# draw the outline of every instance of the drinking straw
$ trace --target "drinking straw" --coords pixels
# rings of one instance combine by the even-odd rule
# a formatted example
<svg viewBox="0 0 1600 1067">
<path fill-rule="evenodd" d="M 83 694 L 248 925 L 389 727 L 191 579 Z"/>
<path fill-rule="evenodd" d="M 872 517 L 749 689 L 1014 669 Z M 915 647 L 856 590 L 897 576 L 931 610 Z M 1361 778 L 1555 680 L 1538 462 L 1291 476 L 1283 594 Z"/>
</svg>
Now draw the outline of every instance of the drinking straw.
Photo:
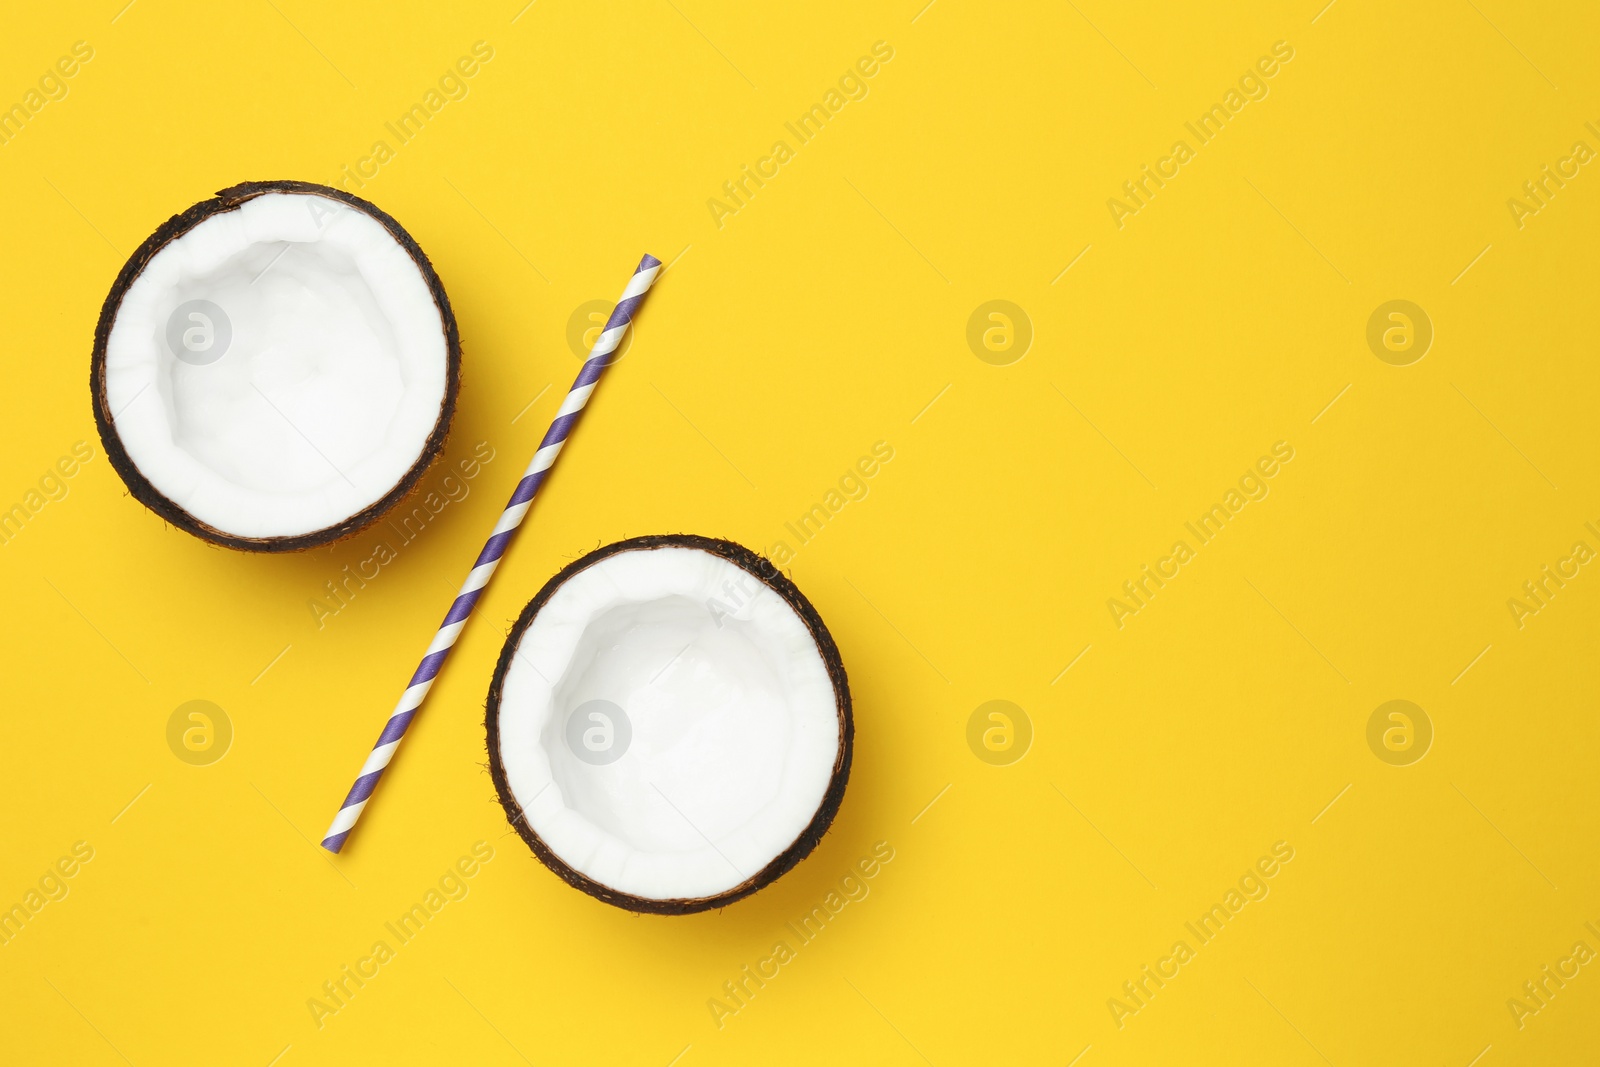
<svg viewBox="0 0 1600 1067">
<path fill-rule="evenodd" d="M 622 339 L 663 264 L 649 254 L 644 255 L 536 452 L 389 719 L 320 845 L 332 853 L 340 852 L 488 583 L 607 366 L 612 363 Z"/>
</svg>

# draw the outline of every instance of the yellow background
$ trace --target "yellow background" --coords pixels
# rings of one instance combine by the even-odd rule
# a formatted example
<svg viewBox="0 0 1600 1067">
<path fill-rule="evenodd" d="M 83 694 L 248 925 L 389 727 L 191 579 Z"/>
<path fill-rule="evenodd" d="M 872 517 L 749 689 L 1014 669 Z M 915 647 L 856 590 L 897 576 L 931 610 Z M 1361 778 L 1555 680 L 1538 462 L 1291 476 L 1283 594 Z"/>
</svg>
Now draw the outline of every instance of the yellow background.
<svg viewBox="0 0 1600 1067">
<path fill-rule="evenodd" d="M 1520 1030 L 1505 1003 L 1600 924 L 1594 650 L 1600 583 L 1592 564 L 1519 630 L 1505 603 L 1600 521 L 1593 295 L 1600 184 L 1591 164 L 1520 230 L 1505 203 L 1600 120 L 1592 9 L 1498 1 L 1172 4 L 833 3 L 786 10 L 719 2 L 328 5 L 109 0 L 8 10 L 0 50 L 0 103 L 18 100 L 79 39 L 95 56 L 0 153 L 7 385 L 0 403 L 0 507 L 18 502 L 78 439 L 97 457 L 0 552 L 7 694 L 0 758 L 0 904 L 10 906 L 81 839 L 96 855 L 0 954 L 0 1060 L 10 1063 L 674 1063 L 979 1063 L 1572 1064 L 1593 1060 L 1600 1025 L 1600 966 L 1591 963 Z M 449 457 L 487 440 L 498 453 L 471 490 L 320 631 L 307 604 L 372 538 L 283 558 L 224 552 L 167 527 L 128 496 L 95 440 L 86 380 L 95 314 L 124 258 L 168 215 L 242 179 L 333 179 L 480 39 L 495 56 L 363 189 L 431 255 L 460 317 L 466 372 Z M 839 641 L 856 697 L 856 762 L 841 814 L 817 853 L 767 891 L 716 914 L 636 918 L 571 891 L 510 835 L 483 763 L 482 702 L 506 626 L 551 573 L 601 542 L 684 529 L 767 548 L 880 439 L 896 455 L 790 566 Z M 314 846 L 578 365 L 564 338 L 574 308 L 616 294 L 643 251 L 672 262 L 344 855 Z M 1105 604 L 1280 439 L 1296 457 L 1147 607 L 1118 630 Z M 480 839 L 497 850 L 471 887 L 320 1029 L 306 1005 Z M 880 840 L 896 851 L 870 888 L 720 1030 L 706 1005 Z M 1295 50 L 1269 87 L 1120 230 L 1105 205 L 1280 39 Z M 1270 886 L 1120 1030 L 1106 1005 L 1280 839 L 1296 850 Z M 870 86 L 720 229 L 706 204 L 880 39 L 895 49 Z M 1372 309 L 1399 297 L 1424 307 L 1437 333 L 1427 357 L 1406 368 L 1380 363 L 1364 341 Z M 165 744 L 168 715 L 192 698 L 224 707 L 236 736 L 220 763 L 186 766 Z M 1366 746 L 1368 715 L 1396 697 L 1422 706 L 1436 735 L 1420 763 L 1390 767 Z M 1022 706 L 1036 735 L 1020 763 L 987 766 L 966 746 L 967 717 L 993 698 Z M 991 298 L 1025 308 L 1035 342 L 1009 367 L 980 362 L 965 342 L 968 316 Z"/>
</svg>

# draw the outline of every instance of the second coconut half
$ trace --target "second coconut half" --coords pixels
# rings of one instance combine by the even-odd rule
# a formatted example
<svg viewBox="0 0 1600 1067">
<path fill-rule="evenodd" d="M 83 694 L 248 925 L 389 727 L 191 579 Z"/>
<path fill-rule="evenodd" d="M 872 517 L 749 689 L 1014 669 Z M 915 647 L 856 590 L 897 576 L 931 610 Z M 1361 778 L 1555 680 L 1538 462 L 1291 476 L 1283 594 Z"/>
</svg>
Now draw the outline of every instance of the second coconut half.
<svg viewBox="0 0 1600 1067">
<path fill-rule="evenodd" d="M 686 914 L 726 905 L 768 885 L 815 849 L 841 804 L 851 764 L 853 727 L 848 681 L 837 647 L 814 607 L 768 560 L 735 543 L 693 535 L 659 535 L 617 542 L 584 556 L 555 575 L 521 613 L 503 648 L 489 693 L 486 722 L 491 774 L 510 822 L 541 860 L 569 884 L 605 902 L 635 912 Z"/>
</svg>

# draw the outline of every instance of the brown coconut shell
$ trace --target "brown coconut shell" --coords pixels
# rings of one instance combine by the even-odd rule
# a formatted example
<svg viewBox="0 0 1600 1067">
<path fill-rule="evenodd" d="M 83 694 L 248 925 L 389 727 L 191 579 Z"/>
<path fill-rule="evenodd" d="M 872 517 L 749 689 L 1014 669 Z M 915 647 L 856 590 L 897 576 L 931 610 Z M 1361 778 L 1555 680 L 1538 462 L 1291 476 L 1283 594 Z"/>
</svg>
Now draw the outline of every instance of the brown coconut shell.
<svg viewBox="0 0 1600 1067">
<path fill-rule="evenodd" d="M 134 498 L 171 524 L 213 544 L 253 552 L 285 552 L 302 550 L 337 542 L 365 528 L 405 497 L 443 450 L 457 402 L 461 370 L 461 347 L 456 319 L 443 286 L 428 257 L 408 232 L 391 216 L 370 202 L 333 187 L 293 180 L 241 182 L 169 219 L 141 244 L 120 271 L 101 309 L 95 331 L 90 380 L 94 418 L 106 455 Z M 445 335 L 447 355 L 446 386 L 438 417 L 416 461 L 382 498 L 337 524 L 303 534 L 262 538 L 243 537 L 222 531 L 200 520 L 160 492 L 133 463 L 117 433 L 106 393 L 106 350 L 113 322 L 128 290 L 156 253 L 212 216 L 239 208 L 243 203 L 270 192 L 320 195 L 361 211 L 378 221 L 410 256 L 420 272 L 438 310 Z"/>
<path fill-rule="evenodd" d="M 536 856 L 554 873 L 575 888 L 603 902 L 636 913 L 683 915 L 719 908 L 757 892 L 788 871 L 813 851 L 829 828 L 842 802 L 853 757 L 853 716 L 848 681 L 839 650 L 817 611 L 790 579 L 765 558 L 734 542 L 690 534 L 638 536 L 602 547 L 573 562 L 552 577 L 522 611 L 507 638 L 494 672 L 487 700 L 485 721 L 490 772 L 500 801 L 511 824 Z M 498 718 L 505 679 L 519 642 L 532 621 L 558 589 L 579 572 L 616 553 L 667 547 L 698 548 L 737 565 L 778 594 L 803 619 L 823 660 L 835 693 L 839 735 L 838 752 L 827 790 L 811 820 L 791 844 L 752 877 L 726 891 L 710 897 L 665 899 L 645 898 L 625 893 L 587 877 L 563 861 L 533 830 L 509 786 L 502 759 Z"/>
</svg>

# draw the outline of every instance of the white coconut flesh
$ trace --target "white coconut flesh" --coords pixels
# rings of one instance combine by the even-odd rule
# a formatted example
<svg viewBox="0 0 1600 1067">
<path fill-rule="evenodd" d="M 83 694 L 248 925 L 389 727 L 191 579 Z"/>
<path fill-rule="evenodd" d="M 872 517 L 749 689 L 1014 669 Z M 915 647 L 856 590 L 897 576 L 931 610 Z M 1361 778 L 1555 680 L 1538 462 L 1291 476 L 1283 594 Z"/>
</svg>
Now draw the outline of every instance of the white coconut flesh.
<svg viewBox="0 0 1600 1067">
<path fill-rule="evenodd" d="M 696 548 L 664 547 L 617 552 L 576 573 L 553 593 L 526 628 L 506 671 L 498 712 L 499 754 L 508 784 L 530 827 L 565 864 L 603 886 L 652 901 L 714 897 L 748 881 L 794 842 L 815 816 L 827 790 L 841 743 L 835 689 L 808 626 L 786 600 L 748 572 L 719 556 Z"/>
<path fill-rule="evenodd" d="M 447 343 L 441 314 L 417 263 L 382 224 L 365 212 L 323 196 L 271 192 L 211 216 L 158 251 L 128 289 L 116 313 L 106 348 L 104 388 L 115 431 L 135 466 L 156 490 L 205 524 L 237 537 L 292 537 L 335 526 L 385 497 L 417 462 L 441 413 L 448 377 Z"/>
</svg>

